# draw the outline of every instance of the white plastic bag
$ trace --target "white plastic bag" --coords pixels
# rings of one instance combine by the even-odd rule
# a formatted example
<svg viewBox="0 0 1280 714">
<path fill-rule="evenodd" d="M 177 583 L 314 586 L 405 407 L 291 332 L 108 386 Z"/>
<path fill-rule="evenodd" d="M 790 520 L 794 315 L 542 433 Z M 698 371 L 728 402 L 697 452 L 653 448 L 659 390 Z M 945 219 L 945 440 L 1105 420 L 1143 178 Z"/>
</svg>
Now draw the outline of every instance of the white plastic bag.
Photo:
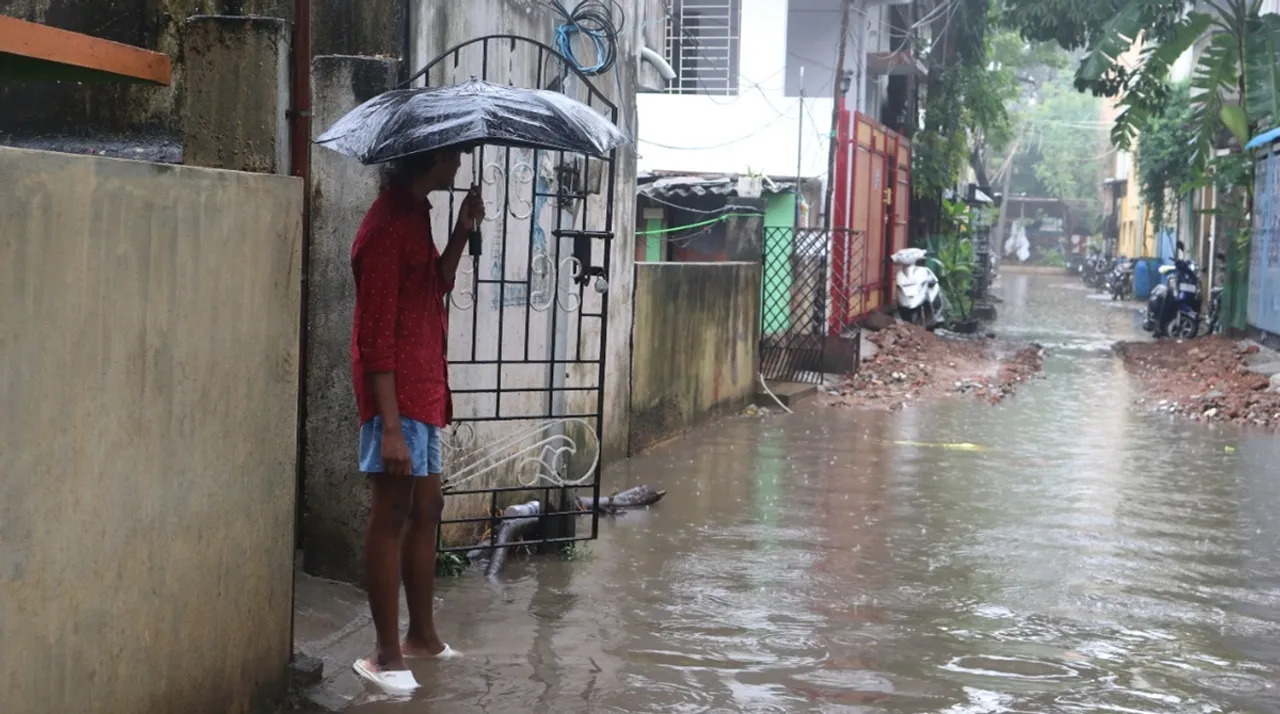
<svg viewBox="0 0 1280 714">
<path fill-rule="evenodd" d="M 927 254 L 926 250 L 919 248 L 905 248 L 896 252 L 891 256 L 891 260 L 896 264 L 904 266 L 909 266 L 913 265 L 920 260 L 925 258 Z"/>
</svg>

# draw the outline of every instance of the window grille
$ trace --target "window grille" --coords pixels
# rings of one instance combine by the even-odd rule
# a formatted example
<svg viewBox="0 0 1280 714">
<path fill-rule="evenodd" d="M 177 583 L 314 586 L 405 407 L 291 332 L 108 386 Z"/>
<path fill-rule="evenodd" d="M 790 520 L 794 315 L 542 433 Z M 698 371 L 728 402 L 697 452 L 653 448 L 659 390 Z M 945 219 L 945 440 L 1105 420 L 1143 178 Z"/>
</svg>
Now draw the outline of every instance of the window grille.
<svg viewBox="0 0 1280 714">
<path fill-rule="evenodd" d="M 666 32 L 666 58 L 676 73 L 676 78 L 669 83 L 668 93 L 683 94 L 737 95 L 739 87 L 739 74 L 741 0 L 670 0 Z"/>
</svg>

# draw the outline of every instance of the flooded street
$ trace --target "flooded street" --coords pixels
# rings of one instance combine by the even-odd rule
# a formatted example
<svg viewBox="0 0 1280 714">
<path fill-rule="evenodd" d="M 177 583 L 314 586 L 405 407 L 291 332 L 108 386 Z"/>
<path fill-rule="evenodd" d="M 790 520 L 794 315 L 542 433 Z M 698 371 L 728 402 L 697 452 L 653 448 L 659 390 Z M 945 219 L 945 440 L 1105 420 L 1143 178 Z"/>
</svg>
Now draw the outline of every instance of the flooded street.
<svg viewBox="0 0 1280 714">
<path fill-rule="evenodd" d="M 1108 348 L 1111 342 L 1138 335 L 1135 311 L 1090 298 L 1075 280 L 1056 276 L 1006 275 L 998 330 L 1003 337 L 1038 341 L 1049 348 L 1042 378 L 998 406 L 958 397 L 893 414 L 812 407 L 794 416 L 730 419 L 605 472 L 606 490 L 644 483 L 670 492 L 657 508 L 601 521 L 601 537 L 580 560 L 514 559 L 496 586 L 474 573 L 441 582 L 441 633 L 466 658 L 414 666 L 424 689 L 414 703 L 362 701 L 356 712 L 945 712 L 953 714 L 1080 712 L 1280 712 L 1280 440 L 1268 435 L 1188 424 L 1132 408 L 1137 386 Z"/>
</svg>

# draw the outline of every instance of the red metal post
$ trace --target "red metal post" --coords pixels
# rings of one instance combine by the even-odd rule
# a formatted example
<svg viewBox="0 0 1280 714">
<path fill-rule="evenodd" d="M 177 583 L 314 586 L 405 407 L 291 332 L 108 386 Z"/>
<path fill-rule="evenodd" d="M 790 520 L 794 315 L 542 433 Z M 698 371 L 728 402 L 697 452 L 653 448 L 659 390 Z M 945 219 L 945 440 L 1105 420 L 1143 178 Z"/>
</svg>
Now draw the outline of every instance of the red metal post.
<svg viewBox="0 0 1280 714">
<path fill-rule="evenodd" d="M 831 308 L 830 329 L 832 335 L 838 334 L 847 323 L 848 297 L 848 241 L 840 238 L 848 235 L 850 216 L 849 208 L 850 126 L 851 111 L 843 107 L 838 116 L 836 131 L 836 147 L 835 174 L 832 178 L 833 190 L 831 244 L 831 283 L 829 287 L 829 304 Z"/>
</svg>

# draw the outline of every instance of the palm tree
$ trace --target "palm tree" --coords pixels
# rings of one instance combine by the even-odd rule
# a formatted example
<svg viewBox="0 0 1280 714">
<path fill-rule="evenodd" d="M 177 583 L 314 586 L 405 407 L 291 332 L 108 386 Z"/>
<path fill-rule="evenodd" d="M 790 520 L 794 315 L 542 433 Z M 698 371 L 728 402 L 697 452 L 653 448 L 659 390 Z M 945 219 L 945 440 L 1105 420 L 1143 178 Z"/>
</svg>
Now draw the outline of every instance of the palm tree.
<svg viewBox="0 0 1280 714">
<path fill-rule="evenodd" d="M 1174 63 L 1186 52 L 1199 50 L 1191 78 L 1191 100 L 1194 117 L 1190 158 L 1193 180 L 1185 190 L 1213 185 L 1235 199 L 1214 208 L 1240 227 L 1239 237 L 1228 245 L 1228 286 L 1239 286 L 1224 295 L 1224 324 L 1243 328 L 1249 237 L 1246 223 L 1253 203 L 1253 163 L 1243 150 L 1250 137 L 1280 120 L 1280 15 L 1263 11 L 1263 0 L 1199 0 L 1192 11 L 1181 14 L 1143 48 L 1139 65 L 1133 68 L 1117 66 L 1118 58 L 1141 37 L 1151 19 L 1152 5 L 1148 0 L 1124 0 L 1091 45 L 1077 72 L 1077 85 L 1096 87 L 1110 78 L 1118 84 L 1120 113 L 1112 129 L 1112 139 L 1118 146 L 1129 147 L 1143 125 L 1160 115 L 1170 91 L 1169 76 Z"/>
</svg>

